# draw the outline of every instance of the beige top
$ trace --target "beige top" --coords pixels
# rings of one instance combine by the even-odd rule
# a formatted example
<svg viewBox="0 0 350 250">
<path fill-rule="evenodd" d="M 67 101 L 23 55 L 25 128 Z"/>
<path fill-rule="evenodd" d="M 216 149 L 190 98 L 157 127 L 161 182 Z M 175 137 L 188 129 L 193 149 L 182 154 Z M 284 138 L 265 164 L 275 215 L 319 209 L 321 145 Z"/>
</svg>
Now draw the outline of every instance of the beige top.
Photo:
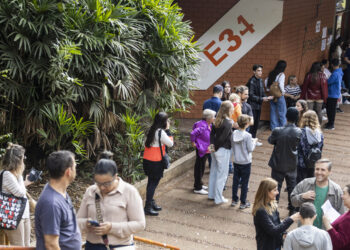
<svg viewBox="0 0 350 250">
<path fill-rule="evenodd" d="M 79 227 L 80 227 L 81 231 L 85 231 L 87 234 L 86 240 L 95 244 L 103 244 L 102 237 L 95 234 L 91 231 L 87 230 L 86 223 L 89 217 L 90 218 L 97 221 L 97 218 L 95 206 L 95 193 L 99 194 L 101 198 L 100 202 L 103 221 L 112 223 L 112 227 L 108 235 L 109 245 L 129 245 L 133 243 L 132 233 L 133 234 L 140 231 L 145 228 L 145 216 L 144 214 L 142 200 L 136 188 L 133 186 L 125 182 L 119 177 L 119 184 L 117 189 L 112 191 L 103 197 L 102 196 L 97 186 L 93 185 L 88 188 L 85 193 L 79 210 L 77 215 Z"/>
</svg>

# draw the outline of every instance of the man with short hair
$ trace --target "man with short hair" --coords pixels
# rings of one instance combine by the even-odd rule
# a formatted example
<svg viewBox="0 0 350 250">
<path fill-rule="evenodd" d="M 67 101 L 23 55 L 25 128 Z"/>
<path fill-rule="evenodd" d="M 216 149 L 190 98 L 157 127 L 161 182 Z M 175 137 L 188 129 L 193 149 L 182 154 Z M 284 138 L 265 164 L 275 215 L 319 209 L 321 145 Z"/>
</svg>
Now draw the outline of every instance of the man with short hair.
<svg viewBox="0 0 350 250">
<path fill-rule="evenodd" d="M 336 58 L 331 60 L 332 68 L 333 66 L 333 71 L 331 75 L 327 81 L 328 87 L 328 95 L 326 108 L 327 112 L 328 122 L 325 126 L 324 128 L 327 130 L 334 130 L 334 123 L 336 114 L 337 106 L 337 101 L 341 96 L 341 84 L 343 76 L 343 72 L 341 67 L 340 69 L 340 63 L 339 59 Z"/>
<path fill-rule="evenodd" d="M 343 201 L 341 197 L 343 193 L 339 185 L 332 181 L 329 177 L 330 173 L 331 173 L 332 163 L 329 159 L 321 159 L 316 162 L 315 167 L 315 177 L 305 179 L 298 184 L 294 189 L 291 195 L 291 200 L 294 207 L 299 207 L 305 202 L 313 202 L 316 208 L 317 217 L 313 224 L 320 229 L 323 228 L 322 217 L 322 209 L 321 207 L 328 199 L 331 204 L 335 210 L 337 210 L 340 214 L 344 214 L 344 206 Z"/>
<path fill-rule="evenodd" d="M 250 127 L 250 134 L 251 132 L 253 138 L 256 138 L 256 135 L 259 125 L 260 118 L 262 105 L 263 101 L 268 101 L 274 99 L 271 95 L 267 97 L 264 91 L 263 83 L 261 78 L 262 74 L 263 66 L 259 64 L 254 64 L 252 70 L 253 68 L 253 75 L 249 80 L 247 84 L 247 86 L 249 89 L 249 97 L 248 102 L 251 106 L 253 114 L 254 120 L 254 125 Z M 261 146 L 262 144 L 261 142 L 257 142 L 256 146 Z"/>
<path fill-rule="evenodd" d="M 216 113 L 219 111 L 221 104 L 222 101 L 221 100 L 223 93 L 223 87 L 220 85 L 215 85 L 213 89 L 213 96 L 209 99 L 204 102 L 203 106 L 203 110 L 208 109 L 215 111 Z"/>
<path fill-rule="evenodd" d="M 49 250 L 54 249 L 59 249 L 72 250 L 81 249 L 81 237 L 73 205 L 67 191 L 68 186 L 72 183 L 76 176 L 76 168 L 75 157 L 73 153 L 69 151 L 58 151 L 50 154 L 46 162 L 46 167 L 48 170 L 50 178 L 48 183 L 44 188 L 39 198 L 35 211 L 36 249 L 40 250 L 45 249 Z"/>
<path fill-rule="evenodd" d="M 316 210 L 314 205 L 310 202 L 306 202 L 301 205 L 299 213 L 300 213 L 300 221 L 302 226 L 288 233 L 286 238 L 284 242 L 283 249 L 286 250 L 300 250 L 304 249 L 311 250 L 332 250 L 332 243 L 329 235 L 326 231 L 319 229 L 312 224 L 316 218 Z"/>
<path fill-rule="evenodd" d="M 277 195 L 276 200 L 279 201 L 280 193 L 283 181 L 286 180 L 288 195 L 288 204 L 289 214 L 291 215 L 295 212 L 290 199 L 290 196 L 296 184 L 297 170 L 298 157 L 298 153 L 297 149 L 299 144 L 302 132 L 300 128 L 295 125 L 298 120 L 299 112 L 295 107 L 290 107 L 287 111 L 286 116 L 287 120 L 287 124 L 282 127 L 277 127 L 272 131 L 271 135 L 268 139 L 268 142 L 274 146 L 273 151 L 268 164 L 272 169 L 271 173 L 271 177 L 278 182 L 278 190 L 279 194 Z"/>
<path fill-rule="evenodd" d="M 250 127 L 251 126 L 254 124 L 254 119 L 252 110 L 251 106 L 247 101 L 249 97 L 249 90 L 247 86 L 241 85 L 237 87 L 236 88 L 236 94 L 240 97 L 241 101 L 241 106 L 242 104 L 241 111 L 242 109 L 242 114 L 245 114 L 251 117 Z M 236 127 L 235 126 L 236 130 L 238 127 L 238 123 Z"/>
</svg>

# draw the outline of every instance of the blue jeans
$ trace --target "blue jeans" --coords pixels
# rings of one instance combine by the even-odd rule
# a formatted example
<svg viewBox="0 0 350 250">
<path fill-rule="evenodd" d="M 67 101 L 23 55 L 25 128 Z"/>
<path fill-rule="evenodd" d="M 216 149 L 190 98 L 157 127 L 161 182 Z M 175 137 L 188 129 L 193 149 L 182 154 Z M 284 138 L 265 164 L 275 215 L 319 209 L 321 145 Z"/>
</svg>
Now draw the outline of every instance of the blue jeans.
<svg viewBox="0 0 350 250">
<path fill-rule="evenodd" d="M 245 204 L 248 190 L 248 186 L 251 170 L 251 163 L 242 165 L 234 163 L 234 172 L 232 190 L 232 201 L 238 201 L 238 197 L 237 195 L 238 191 L 238 187 L 241 181 L 242 186 L 241 187 L 241 193 L 240 198 L 241 204 Z"/>
<path fill-rule="evenodd" d="M 223 197 L 222 195 L 225 184 L 228 174 L 228 170 L 231 151 L 230 149 L 226 149 L 221 147 L 215 152 L 211 153 L 212 159 L 212 163 L 210 171 L 209 179 L 208 196 L 209 199 L 214 199 L 215 203 L 219 204 L 223 202 Z"/>
<path fill-rule="evenodd" d="M 284 96 L 279 97 L 275 103 L 272 99 L 272 101 L 270 101 L 270 126 L 271 130 L 272 130 L 277 127 L 281 127 L 285 125 L 286 123 L 286 104 Z"/>
</svg>

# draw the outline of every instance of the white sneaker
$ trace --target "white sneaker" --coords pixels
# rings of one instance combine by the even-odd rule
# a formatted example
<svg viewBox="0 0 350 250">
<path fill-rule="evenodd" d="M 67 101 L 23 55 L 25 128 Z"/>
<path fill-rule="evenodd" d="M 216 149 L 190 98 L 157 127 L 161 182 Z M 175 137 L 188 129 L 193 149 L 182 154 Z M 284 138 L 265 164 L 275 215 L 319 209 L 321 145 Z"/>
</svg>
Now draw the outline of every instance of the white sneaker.
<svg viewBox="0 0 350 250">
<path fill-rule="evenodd" d="M 325 107 L 324 109 L 322 109 L 321 113 L 324 114 L 328 113 L 327 112 Z"/>
<path fill-rule="evenodd" d="M 350 97 L 350 94 L 348 92 L 344 92 L 343 94 L 342 92 L 342 96 L 346 97 Z"/>
<path fill-rule="evenodd" d="M 202 184 L 202 189 L 207 190 L 209 188 L 207 186 L 203 185 Z"/>
<path fill-rule="evenodd" d="M 194 190 L 194 193 L 203 195 L 207 195 L 209 193 L 203 189 L 199 190 Z"/>
<path fill-rule="evenodd" d="M 322 121 L 327 121 L 328 120 L 327 116 L 322 116 Z"/>
<path fill-rule="evenodd" d="M 349 105 L 350 103 L 350 101 L 349 100 L 345 100 L 345 102 L 343 104 Z"/>
<path fill-rule="evenodd" d="M 264 144 L 258 141 L 256 142 L 256 146 L 258 146 L 258 147 L 263 145 Z"/>
</svg>

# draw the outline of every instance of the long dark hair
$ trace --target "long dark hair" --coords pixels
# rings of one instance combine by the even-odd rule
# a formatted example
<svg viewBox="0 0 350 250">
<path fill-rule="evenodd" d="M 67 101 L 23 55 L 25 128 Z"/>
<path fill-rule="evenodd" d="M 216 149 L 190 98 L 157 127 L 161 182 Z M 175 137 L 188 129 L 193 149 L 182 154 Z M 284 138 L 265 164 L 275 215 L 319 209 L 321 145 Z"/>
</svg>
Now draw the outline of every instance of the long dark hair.
<svg viewBox="0 0 350 250">
<path fill-rule="evenodd" d="M 231 92 L 228 94 L 225 93 L 225 89 L 226 85 L 229 85 L 231 87 L 229 82 L 227 81 L 223 81 L 221 84 L 221 85 L 223 88 L 223 94 L 221 100 L 224 101 L 229 100 L 229 95 L 230 97 Z"/>
<path fill-rule="evenodd" d="M 340 37 L 338 38 L 331 44 L 329 52 L 330 56 L 332 56 L 332 55 L 336 50 L 337 46 L 341 46 L 342 42 L 343 44 L 343 39 Z"/>
<path fill-rule="evenodd" d="M 307 73 L 310 74 L 312 75 L 311 81 L 313 85 L 315 83 L 317 82 L 319 78 L 318 73 L 322 71 L 321 64 L 320 62 L 314 62 L 311 67 L 309 72 Z"/>
<path fill-rule="evenodd" d="M 166 129 L 167 125 L 168 115 L 164 112 L 161 112 L 157 113 L 154 119 L 154 121 L 148 132 L 145 144 L 146 147 L 150 147 L 154 139 L 156 130 L 160 128 L 161 129 Z"/>
<path fill-rule="evenodd" d="M 279 60 L 276 65 L 274 69 L 269 73 L 268 78 L 268 82 L 267 86 L 270 87 L 275 80 L 278 74 L 279 74 L 285 71 L 287 65 L 286 61 L 282 60 Z"/>
</svg>

